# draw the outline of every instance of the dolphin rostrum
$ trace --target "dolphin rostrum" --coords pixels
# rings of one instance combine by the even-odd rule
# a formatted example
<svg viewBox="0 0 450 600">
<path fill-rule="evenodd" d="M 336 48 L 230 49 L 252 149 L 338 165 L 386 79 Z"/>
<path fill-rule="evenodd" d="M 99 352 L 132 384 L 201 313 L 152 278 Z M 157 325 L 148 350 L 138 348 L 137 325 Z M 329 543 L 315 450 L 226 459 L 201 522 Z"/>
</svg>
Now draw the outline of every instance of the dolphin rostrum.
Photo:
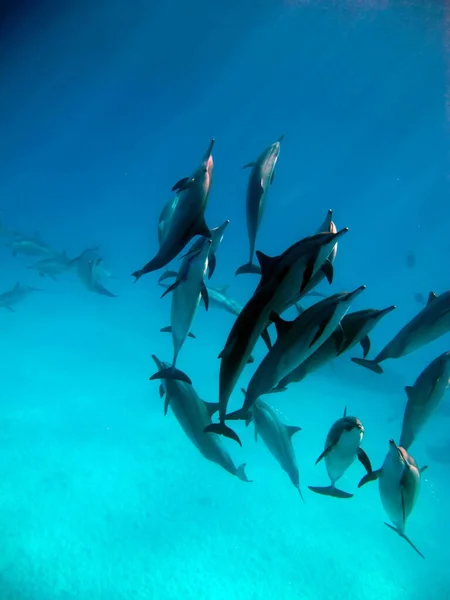
<svg viewBox="0 0 450 600">
<path fill-rule="evenodd" d="M 389 443 L 389 449 L 381 469 L 372 472 L 363 477 L 358 486 L 362 487 L 365 483 L 379 479 L 379 492 L 383 506 L 393 525 L 385 523 L 388 527 L 396 532 L 411 545 L 414 550 L 423 558 L 422 554 L 405 534 L 406 522 L 414 507 L 419 493 L 421 473 L 428 467 L 425 466 L 419 469 L 414 459 L 403 447 L 399 446 L 391 439 Z"/>
<path fill-rule="evenodd" d="M 211 244 L 211 239 L 205 239 L 202 248 L 195 253 L 188 252 L 183 261 L 175 282 L 164 292 L 163 296 L 172 291 L 171 314 L 171 329 L 174 351 L 172 366 L 151 376 L 150 379 L 178 379 L 187 383 L 191 383 L 190 377 L 175 367 L 179 353 L 187 337 L 202 295 L 207 309 L 208 305 L 208 297 L 204 279 L 208 266 L 208 256 Z"/>
<path fill-rule="evenodd" d="M 247 273 L 261 273 L 260 267 L 252 263 L 255 250 L 255 244 L 257 235 L 265 209 L 267 197 L 270 186 L 273 182 L 275 174 L 275 168 L 280 152 L 280 146 L 284 136 L 283 134 L 277 141 L 269 146 L 258 158 L 256 162 L 246 164 L 243 168 L 251 168 L 247 190 L 246 209 L 246 215 L 248 235 L 250 247 L 249 258 L 249 262 L 237 269 L 236 275 Z"/>
<path fill-rule="evenodd" d="M 215 139 L 212 139 L 200 165 L 191 177 L 187 177 L 179 181 L 174 185 L 173 190 L 178 192 L 170 207 L 166 204 L 163 210 L 163 215 L 160 219 L 160 226 L 163 221 L 163 233 L 160 238 L 161 244 L 155 257 L 148 262 L 139 270 L 133 273 L 136 281 L 144 274 L 160 269 L 170 263 L 185 247 L 194 236 L 200 235 L 210 239 L 211 233 L 205 221 L 204 213 L 208 201 L 212 178 L 213 164 L 212 151 Z"/>
<path fill-rule="evenodd" d="M 169 405 L 179 423 L 190 440 L 206 459 L 215 463 L 244 482 L 250 482 L 245 473 L 245 463 L 237 467 L 222 444 L 219 436 L 204 433 L 204 428 L 211 423 L 211 416 L 218 408 L 217 404 L 205 402 L 200 398 L 192 385 L 172 378 L 163 379 L 160 388 L 160 397 L 165 396 L 164 414 L 166 414 Z M 160 373 L 167 373 L 170 369 L 170 365 L 161 361 L 154 355 L 152 356 Z"/>
<path fill-rule="evenodd" d="M 352 358 L 351 360 L 356 363 L 369 369 L 378 374 L 384 373 L 380 363 L 388 359 L 395 359 L 400 358 L 424 346 L 450 331 L 450 290 L 438 296 L 431 291 L 427 304 L 412 320 L 405 325 L 374 359 L 370 360 L 366 359 Z"/>
<path fill-rule="evenodd" d="M 362 347 L 365 358 L 370 350 L 370 340 L 368 335 L 380 320 L 383 317 L 395 309 L 394 305 L 382 310 L 372 309 L 365 309 L 346 314 L 330 337 L 312 354 L 295 369 L 285 376 L 272 391 L 274 392 L 285 391 L 287 386 L 292 383 L 301 381 L 309 374 L 315 371 L 338 356 L 349 350 L 359 343 Z"/>
<path fill-rule="evenodd" d="M 278 314 L 287 301 L 296 296 L 299 290 L 303 290 L 311 278 L 320 269 L 339 237 L 343 236 L 349 230 L 346 228 L 335 234 L 321 233 L 305 238 L 294 244 L 278 257 L 268 257 L 261 253 L 257 253 L 262 269 L 261 280 L 256 290 L 235 321 L 226 341 L 224 349 L 219 356 L 221 360 L 219 383 L 219 423 L 210 425 L 208 431 L 222 434 L 240 443 L 239 436 L 225 424 L 227 405 L 238 379 L 247 363 L 259 337 L 266 329 L 272 313 Z"/>
<path fill-rule="evenodd" d="M 408 399 L 404 414 L 400 439 L 400 446 L 406 450 L 408 450 L 427 421 L 437 408 L 450 384 L 450 352 L 447 351 L 432 361 L 422 372 L 416 380 L 413 386 L 407 386 L 405 390 Z"/>
<path fill-rule="evenodd" d="M 299 475 L 299 471 L 295 454 L 292 443 L 292 437 L 296 432 L 301 431 L 300 427 L 292 426 L 283 424 L 275 410 L 259 398 L 251 408 L 249 417 L 246 422 L 246 425 L 253 421 L 256 441 L 259 434 L 268 449 L 288 476 L 303 500 L 303 496 L 300 488 Z"/>
<path fill-rule="evenodd" d="M 354 495 L 336 488 L 335 484 L 340 479 L 357 457 L 368 473 L 372 472 L 371 464 L 367 455 L 360 446 L 364 435 L 364 428 L 359 418 L 347 416 L 345 408 L 344 416 L 335 422 L 330 429 L 325 442 L 325 446 L 324 450 L 317 460 L 316 464 L 324 458 L 327 471 L 332 485 L 325 487 L 315 487 L 309 486 L 309 489 L 320 494 L 344 499 L 350 498 Z"/>
<path fill-rule="evenodd" d="M 249 409 L 259 397 L 270 392 L 285 377 L 312 354 L 334 331 L 342 318 L 349 309 L 352 303 L 367 287 L 361 286 L 352 292 L 348 292 L 335 294 L 316 303 L 303 312 L 293 321 L 286 321 L 274 313 L 270 316 L 276 325 L 278 336 L 277 340 L 260 364 L 250 381 L 242 408 L 227 415 L 226 420 L 247 419 Z"/>
</svg>

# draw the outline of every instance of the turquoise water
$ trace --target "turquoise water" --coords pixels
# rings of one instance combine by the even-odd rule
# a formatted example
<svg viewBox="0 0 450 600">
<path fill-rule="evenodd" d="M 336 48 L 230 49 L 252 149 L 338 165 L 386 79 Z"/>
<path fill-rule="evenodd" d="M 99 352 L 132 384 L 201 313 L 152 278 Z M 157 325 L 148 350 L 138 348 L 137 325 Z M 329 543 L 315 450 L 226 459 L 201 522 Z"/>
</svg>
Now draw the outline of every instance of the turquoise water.
<svg viewBox="0 0 450 600">
<path fill-rule="evenodd" d="M 243 305 L 255 290 L 258 276 L 233 274 L 249 257 L 244 207 L 248 172 L 240 169 L 285 133 L 256 248 L 275 256 L 296 241 L 315 232 L 330 207 L 338 228 L 351 228 L 339 244 L 333 285 L 322 283 L 317 290 L 326 294 L 368 285 L 351 309 L 398 307 L 373 330 L 371 358 L 421 308 L 413 295 L 448 291 L 448 124 L 446 110 L 449 35 L 446 2 L 261 0 L 254 2 L 108 1 L 67 3 L 44 1 L 3 3 L 0 15 L 0 183 L 2 231 L 0 293 L 19 283 L 41 289 L 0 315 L 2 337 L 0 437 L 0 600 L 282 599 L 433 600 L 449 598 L 449 455 L 436 460 L 428 448 L 449 443 L 448 396 L 410 451 L 420 465 L 428 465 L 406 532 L 427 559 L 423 560 L 387 527 L 376 484 L 356 489 L 365 469 L 356 460 L 338 484 L 356 496 L 347 501 L 315 495 L 306 488 L 329 483 L 324 464 L 315 465 L 330 427 L 346 407 L 365 424 L 363 446 L 376 469 L 382 465 L 391 436 L 398 441 L 408 385 L 412 385 L 425 366 L 448 348 L 448 335 L 399 360 L 384 362 L 385 375 L 374 375 L 349 361 L 362 353 L 358 347 L 282 394 L 265 397 L 285 423 L 303 427 L 293 438 L 305 504 L 261 441 L 255 443 L 253 427 L 236 424 L 243 446 L 223 440 L 236 465 L 246 462 L 248 485 L 201 457 L 170 412 L 164 417 L 151 355 L 172 360 L 172 336 L 158 331 L 170 322 L 170 295 L 162 299 L 156 271 L 134 283 L 131 274 L 157 253 L 157 219 L 174 183 L 192 172 L 214 135 L 214 179 L 205 219 L 212 228 L 230 219 L 210 285 L 229 285 L 228 293 Z M 217 402 L 220 353 L 235 316 L 200 307 L 178 362 L 203 400 Z M 41 257 L 12 254 L 10 230 L 39 237 L 71 258 L 96 245 L 114 277 L 102 282 L 117 298 L 90 293 L 72 271 L 53 280 L 27 268 Z M 242 392 L 267 350 L 258 341 L 254 365 L 247 366 L 231 398 L 233 410 L 242 404 Z"/>
</svg>

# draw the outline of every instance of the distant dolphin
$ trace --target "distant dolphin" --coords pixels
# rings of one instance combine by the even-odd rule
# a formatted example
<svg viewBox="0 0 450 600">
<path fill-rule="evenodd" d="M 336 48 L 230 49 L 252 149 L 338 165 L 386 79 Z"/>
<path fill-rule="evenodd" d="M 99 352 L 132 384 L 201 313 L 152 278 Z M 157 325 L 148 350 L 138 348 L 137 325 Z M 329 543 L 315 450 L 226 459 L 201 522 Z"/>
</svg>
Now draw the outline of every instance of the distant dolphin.
<svg viewBox="0 0 450 600">
<path fill-rule="evenodd" d="M 164 231 L 161 244 L 157 254 L 141 269 L 131 274 L 138 280 L 142 275 L 161 268 L 170 263 L 197 234 L 211 239 L 211 232 L 205 222 L 204 213 L 208 201 L 212 178 L 213 164 L 212 151 L 215 139 L 212 139 L 200 165 L 191 177 L 187 177 L 176 183 L 172 189 L 179 192 L 169 208 L 167 204 L 163 210 L 168 217 L 167 230 L 166 232 L 164 219 Z"/>
<path fill-rule="evenodd" d="M 160 386 L 160 396 L 165 396 L 164 415 L 169 405 L 179 423 L 190 440 L 206 459 L 215 463 L 244 482 L 250 482 L 245 473 L 245 464 L 236 467 L 228 453 L 222 444 L 219 436 L 204 433 L 204 428 L 211 423 L 211 416 L 218 408 L 218 404 L 210 403 L 201 400 L 192 385 L 172 378 L 164 379 Z M 161 361 L 154 355 L 152 357 L 155 362 L 160 373 L 164 373 L 170 371 L 170 365 Z"/>
<path fill-rule="evenodd" d="M 43 291 L 38 288 L 36 288 L 29 286 L 23 286 L 18 281 L 11 290 L 4 292 L 0 295 L 0 306 L 7 309 L 12 312 L 15 312 L 13 306 L 25 299 L 31 292 L 38 291 Z"/>
<path fill-rule="evenodd" d="M 56 276 L 70 270 L 73 266 L 73 262 L 64 251 L 63 253 L 54 255 L 43 259 L 32 265 L 28 266 L 28 269 L 32 269 L 37 271 L 41 277 L 48 276 L 55 281 L 58 280 Z"/>
<path fill-rule="evenodd" d="M 441 446 L 433 446 L 427 445 L 427 452 L 431 459 L 441 464 L 448 465 L 450 464 L 450 439 L 446 443 Z"/>
<path fill-rule="evenodd" d="M 363 477 L 358 486 L 359 488 L 368 482 L 379 479 L 379 492 L 384 509 L 392 522 L 394 526 L 385 523 L 388 527 L 396 532 L 411 545 L 414 550 L 423 558 L 425 558 L 405 534 L 406 522 L 414 507 L 420 489 L 420 475 L 428 467 L 424 466 L 420 470 L 413 458 L 403 447 L 399 446 L 391 439 L 389 443 L 389 450 L 381 469 L 372 472 Z"/>
<path fill-rule="evenodd" d="M 269 146 L 258 158 L 256 162 L 246 164 L 244 168 L 251 168 L 247 192 L 246 206 L 247 228 L 250 247 L 249 258 L 249 262 L 237 269 L 236 275 L 247 273 L 261 273 L 260 267 L 252 263 L 255 250 L 255 244 L 258 231 L 264 212 L 268 191 L 270 186 L 273 182 L 275 174 L 275 168 L 280 152 L 280 145 L 284 135 L 282 135 L 277 141 Z"/>
<path fill-rule="evenodd" d="M 366 309 L 345 314 L 338 326 L 329 338 L 312 354 L 297 367 L 281 380 L 273 391 L 284 391 L 289 384 L 302 381 L 308 375 L 342 354 L 348 351 L 359 343 L 363 347 L 364 358 L 370 350 L 370 341 L 368 334 L 377 324 L 383 317 L 395 309 L 395 305 L 382 310 Z"/>
<path fill-rule="evenodd" d="M 355 363 L 365 367 L 379 374 L 383 373 L 383 370 L 379 363 L 388 359 L 395 359 L 400 358 L 422 347 L 440 337 L 450 331 L 450 290 L 438 296 L 432 292 L 429 296 L 427 305 L 408 323 L 407 323 L 373 360 L 354 358 L 350 359 Z"/>
<path fill-rule="evenodd" d="M 335 294 L 316 303 L 303 312 L 293 321 L 286 321 L 274 313 L 270 316 L 276 325 L 278 336 L 277 341 L 262 361 L 250 381 L 242 408 L 226 415 L 226 420 L 247 419 L 249 410 L 259 397 L 270 392 L 282 380 L 313 353 L 333 332 L 353 302 L 366 288 L 362 286 L 352 292 L 348 292 Z"/>
<path fill-rule="evenodd" d="M 285 306 L 288 299 L 295 297 L 299 289 L 304 289 L 311 277 L 320 269 L 339 237 L 343 236 L 349 229 L 344 229 L 336 234 L 323 233 L 305 238 L 290 247 L 278 257 L 270 257 L 257 253 L 262 269 L 261 280 L 256 290 L 235 321 L 226 341 L 224 349 L 220 354 L 221 362 L 219 380 L 219 423 L 210 425 L 208 431 L 222 434 L 240 443 L 239 436 L 225 424 L 227 405 L 233 390 L 259 338 L 266 329 L 272 313 L 278 313 L 281 307 Z"/>
<path fill-rule="evenodd" d="M 20 254 L 28 256 L 47 255 L 54 255 L 54 251 L 49 245 L 42 241 L 37 234 L 33 237 L 20 234 L 15 231 L 13 239 L 6 244 L 11 248 L 13 256 Z"/>
<path fill-rule="evenodd" d="M 400 440 L 400 446 L 408 450 L 427 421 L 437 408 L 450 384 L 450 352 L 445 352 L 431 362 L 422 372 L 417 379 L 412 387 L 408 386 L 405 389 L 408 399 L 404 415 Z"/>
<path fill-rule="evenodd" d="M 88 290 L 98 294 L 110 297 L 116 297 L 116 295 L 109 291 L 100 283 L 101 271 L 99 270 L 102 260 L 96 253 L 96 249 L 86 249 L 81 255 L 71 261 L 76 268 L 76 272 L 80 280 Z"/>
<path fill-rule="evenodd" d="M 208 297 L 204 279 L 208 266 L 208 256 L 212 240 L 205 240 L 202 248 L 195 253 L 188 252 L 183 261 L 175 283 L 164 292 L 163 296 L 172 291 L 171 314 L 171 324 L 170 329 L 172 336 L 174 352 L 172 366 L 168 369 L 155 373 L 150 379 L 178 379 L 187 383 L 191 383 L 190 377 L 175 367 L 179 353 L 188 335 L 202 295 L 208 308 Z"/>
<path fill-rule="evenodd" d="M 255 429 L 255 441 L 259 434 L 270 452 L 287 474 L 303 500 L 303 496 L 300 488 L 299 477 L 299 471 L 292 443 L 292 436 L 302 428 L 288 425 L 282 423 L 276 411 L 259 398 L 252 406 L 246 425 L 253 421 Z"/>
<path fill-rule="evenodd" d="M 354 495 L 336 488 L 335 484 L 340 479 L 357 457 L 368 473 L 372 472 L 370 460 L 360 445 L 364 434 L 364 428 L 360 420 L 355 417 L 347 417 L 345 408 L 343 418 L 336 421 L 331 428 L 326 438 L 324 450 L 315 463 L 318 464 L 324 457 L 328 474 L 331 481 L 331 485 L 326 487 L 315 487 L 309 486 L 309 489 L 320 494 L 345 499 L 350 498 Z"/>
</svg>

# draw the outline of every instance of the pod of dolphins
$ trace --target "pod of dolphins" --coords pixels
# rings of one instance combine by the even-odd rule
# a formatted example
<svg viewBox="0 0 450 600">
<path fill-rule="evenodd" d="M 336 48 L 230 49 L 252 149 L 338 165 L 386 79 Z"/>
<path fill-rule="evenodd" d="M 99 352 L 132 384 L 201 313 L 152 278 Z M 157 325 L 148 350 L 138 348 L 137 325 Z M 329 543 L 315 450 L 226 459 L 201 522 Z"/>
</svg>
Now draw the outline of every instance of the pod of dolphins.
<svg viewBox="0 0 450 600">
<path fill-rule="evenodd" d="M 227 295 L 227 288 L 206 286 L 205 280 L 211 278 L 216 268 L 216 255 L 229 221 L 214 229 L 207 227 L 205 213 L 211 190 L 214 168 L 212 139 L 200 164 L 190 177 L 183 178 L 172 187 L 176 196 L 163 207 L 158 224 L 159 251 L 144 266 L 133 273 L 136 281 L 146 273 L 165 268 L 159 280 L 166 293 L 172 292 L 171 323 L 162 329 L 172 334 L 174 352 L 171 365 L 152 355 L 158 369 L 149 379 L 160 380 L 160 396 L 165 397 L 164 415 L 170 407 L 188 437 L 203 455 L 243 481 L 249 482 L 243 465 L 236 467 L 221 443 L 220 436 L 227 437 L 242 445 L 238 434 L 229 424 L 239 421 L 254 425 L 255 439 L 260 437 L 303 498 L 292 437 L 301 428 L 284 424 L 275 409 L 264 402 L 262 396 L 283 391 L 339 356 L 360 344 L 363 358 L 353 357 L 352 361 L 378 374 L 384 373 L 379 363 L 407 355 L 450 331 L 450 290 L 438 296 L 432 291 L 424 308 L 372 359 L 368 358 L 371 348 L 369 334 L 379 322 L 397 307 L 393 305 L 380 309 L 368 308 L 349 313 L 354 300 L 364 292 L 365 286 L 325 297 L 314 289 L 322 280 L 332 284 L 338 244 L 348 232 L 348 228 L 337 230 L 331 209 L 316 232 L 294 243 L 278 256 L 270 256 L 256 249 L 257 237 L 280 154 L 282 136 L 260 154 L 256 161 L 244 166 L 251 169 L 247 188 L 246 211 L 249 246 L 248 262 L 238 268 L 235 275 L 254 274 L 261 276 L 256 289 L 245 305 L 241 306 Z M 406 535 L 405 528 L 418 496 L 421 474 L 427 466 L 419 467 L 408 451 L 442 400 L 450 381 L 450 351 L 430 362 L 411 387 L 406 387 L 407 401 L 398 445 L 391 438 L 383 466 L 374 472 L 369 458 L 361 446 L 365 429 L 359 418 L 345 414 L 331 426 L 317 463 L 324 460 L 330 483 L 324 487 L 308 486 L 314 493 L 337 498 L 351 498 L 353 494 L 339 489 L 336 484 L 357 458 L 367 472 L 357 487 L 378 479 L 380 499 L 391 522 L 386 524 L 423 556 Z M 206 310 L 212 305 L 236 316 L 220 355 L 220 368 L 217 403 L 208 403 L 199 398 L 188 375 L 178 367 L 177 359 L 187 336 L 195 337 L 191 330 L 196 311 L 201 302 Z M 260 337 L 268 350 L 249 381 L 241 408 L 230 412 L 227 405 L 246 365 L 254 361 L 252 353 Z M 168 264 L 184 250 L 184 257 L 178 272 L 169 270 Z M 322 298 L 305 310 L 298 304 L 307 295 Z M 293 305 L 298 309 L 298 316 L 289 322 L 281 314 Z M 272 341 L 268 329 L 274 323 L 277 340 Z"/>
<path fill-rule="evenodd" d="M 251 274 L 259 276 L 259 284 L 243 307 L 227 294 L 227 286 L 215 287 L 207 284 L 216 271 L 217 254 L 229 224 L 228 220 L 218 227 L 210 229 L 205 218 L 213 180 L 215 139 L 211 139 L 199 165 L 190 175 L 179 180 L 172 189 L 175 195 L 162 208 L 157 227 L 158 252 L 133 274 L 136 283 L 146 274 L 164 269 L 157 283 L 165 289 L 161 296 L 171 294 L 170 324 L 160 330 L 172 335 L 173 355 L 170 363 L 152 354 L 157 370 L 149 379 L 160 381 L 159 392 L 164 401 L 164 414 L 171 409 L 185 433 L 202 455 L 242 481 L 249 482 L 244 465 L 236 466 L 223 444 L 222 435 L 243 445 L 234 426 L 240 421 L 254 426 L 255 440 L 260 438 L 303 498 L 298 465 L 291 437 L 301 428 L 283 423 L 276 409 L 263 401 L 262 396 L 269 395 L 276 401 L 277 394 L 302 381 L 310 374 L 360 345 L 363 357 L 351 357 L 353 362 L 379 375 L 384 372 L 380 364 L 389 359 L 398 359 L 422 347 L 450 331 L 450 291 L 437 295 L 431 291 L 425 305 L 373 359 L 368 358 L 371 351 L 370 333 L 376 325 L 397 307 L 369 308 L 350 312 L 353 302 L 364 293 L 366 286 L 325 296 L 314 289 L 323 282 L 333 283 L 338 246 L 348 233 L 348 228 L 337 229 L 330 209 L 317 230 L 288 247 L 279 256 L 270 256 L 255 249 L 270 187 L 274 181 L 283 135 L 260 154 L 256 161 L 244 166 L 250 168 L 246 201 L 246 211 L 249 246 L 248 261 L 237 269 L 236 275 Z M 450 350 L 434 359 L 406 390 L 406 403 L 398 446 L 391 438 L 383 465 L 374 472 L 369 458 L 361 446 L 365 430 L 360 418 L 347 415 L 347 411 L 331 426 L 316 464 L 323 460 L 329 479 L 329 485 L 308 487 L 315 493 L 334 498 L 347 499 L 354 496 L 336 485 L 357 458 L 367 472 L 357 487 L 378 479 L 380 500 L 391 523 L 385 523 L 423 556 L 406 535 L 406 523 L 416 503 L 425 466 L 419 467 L 409 451 L 440 404 L 450 383 Z M 235 318 L 221 352 L 217 402 L 203 401 L 196 392 L 191 379 L 179 366 L 186 337 L 195 337 L 192 328 L 200 303 L 207 312 L 211 306 L 225 311 Z M 29 238 L 13 232 L 11 247 L 14 254 L 41 255 L 41 261 L 29 267 L 53 278 L 65 271 L 73 270 L 87 289 L 103 296 L 115 297 L 100 283 L 100 278 L 112 276 L 104 269 L 96 249 L 88 249 L 75 259 L 54 251 L 37 237 Z M 246 365 L 254 362 L 253 352 L 260 337 L 268 351 L 250 378 L 240 409 L 229 411 L 228 404 Z M 17 286 L 0 295 L 0 306 L 13 310 L 12 306 L 36 288 Z M 304 310 L 299 303 L 307 296 L 320 298 L 315 304 Z M 288 320 L 281 315 L 293 306 L 297 311 L 296 319 Z M 171 270 L 168 265 L 183 253 L 178 271 Z M 269 329 L 274 325 L 277 339 L 272 340 Z"/>
</svg>

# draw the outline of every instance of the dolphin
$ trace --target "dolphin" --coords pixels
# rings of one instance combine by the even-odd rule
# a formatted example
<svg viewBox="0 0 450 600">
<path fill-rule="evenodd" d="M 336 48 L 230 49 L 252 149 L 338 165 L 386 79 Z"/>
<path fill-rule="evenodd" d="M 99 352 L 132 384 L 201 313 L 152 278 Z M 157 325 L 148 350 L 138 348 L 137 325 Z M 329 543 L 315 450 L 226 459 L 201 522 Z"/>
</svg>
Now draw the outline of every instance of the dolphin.
<svg viewBox="0 0 450 600">
<path fill-rule="evenodd" d="M 326 438 L 324 450 L 315 463 L 317 464 L 325 457 L 325 465 L 332 485 L 325 487 L 315 487 L 309 486 L 309 489 L 320 494 L 344 499 L 350 498 L 354 495 L 336 488 L 335 484 L 340 479 L 357 457 L 368 473 L 373 472 L 369 458 L 360 445 L 362 441 L 364 433 L 364 428 L 359 418 L 347 416 L 345 408 L 343 418 L 341 418 L 333 424 Z"/>
<path fill-rule="evenodd" d="M 70 260 L 65 252 L 59 254 L 55 254 L 51 257 L 45 258 L 32 265 L 28 266 L 28 269 L 32 269 L 37 271 L 41 277 L 48 276 L 56 281 L 57 277 L 56 276 L 68 271 L 73 267 L 73 262 L 71 258 Z"/>
<path fill-rule="evenodd" d="M 38 288 L 36 288 L 29 286 L 23 286 L 18 281 L 11 290 L 4 292 L 0 294 L 0 306 L 7 309 L 12 312 L 16 312 L 13 306 L 25 299 L 31 292 L 38 291 L 43 291 Z"/>
<path fill-rule="evenodd" d="M 202 431 L 211 421 L 211 416 L 218 408 L 218 404 L 205 402 L 200 398 L 192 385 L 172 378 L 163 379 L 160 388 L 160 397 L 165 396 L 164 414 L 166 414 L 169 406 L 185 433 L 194 445 L 206 459 L 219 465 L 225 470 L 245 482 L 250 482 L 245 473 L 245 463 L 237 467 L 222 444 L 219 436 L 206 434 Z M 161 361 L 154 355 L 152 357 L 161 373 L 170 371 L 170 365 Z"/>
<path fill-rule="evenodd" d="M 395 309 L 394 305 L 381 310 L 373 309 L 365 309 L 347 314 L 343 317 L 340 323 L 330 337 L 296 368 L 283 378 L 272 391 L 274 392 L 285 391 L 288 385 L 295 382 L 300 382 L 309 374 L 313 372 L 343 353 L 348 351 L 356 345 L 360 343 L 363 350 L 364 357 L 366 357 L 370 350 L 370 340 L 368 335 L 383 317 Z"/>
<path fill-rule="evenodd" d="M 334 331 L 342 318 L 349 309 L 352 303 L 367 287 L 361 286 L 352 292 L 338 293 L 316 303 L 303 312 L 293 321 L 286 321 L 273 312 L 271 316 L 277 328 L 278 338 L 274 345 L 262 361 L 250 381 L 242 408 L 227 415 L 226 420 L 247 419 L 249 410 L 259 397 L 270 392 L 285 377 L 312 354 Z"/>
<path fill-rule="evenodd" d="M 232 429 L 225 425 L 226 412 L 229 399 L 259 337 L 264 334 L 272 313 L 278 314 L 279 310 L 300 290 L 304 289 L 309 280 L 323 265 L 326 258 L 339 237 L 343 236 L 349 230 L 346 228 L 335 234 L 321 233 L 305 238 L 294 244 L 278 257 L 269 257 L 257 251 L 262 270 L 261 280 L 255 292 L 239 314 L 230 331 L 223 350 L 219 356 L 221 362 L 219 380 L 219 423 L 210 425 L 208 431 L 222 434 L 240 443 L 239 437 Z"/>
<path fill-rule="evenodd" d="M 28 256 L 34 256 L 43 255 L 50 256 L 54 254 L 54 250 L 49 245 L 42 241 L 37 234 L 33 237 L 20 234 L 21 233 L 14 232 L 14 238 L 6 244 L 11 248 L 13 256 L 20 254 Z"/>
<path fill-rule="evenodd" d="M 382 468 L 364 476 L 358 484 L 358 488 L 369 482 L 378 479 L 379 483 L 379 492 L 384 509 L 394 526 L 385 523 L 388 527 L 396 532 L 411 545 L 414 550 L 423 558 L 422 554 L 405 534 L 406 522 L 414 507 L 420 488 L 420 475 L 427 467 L 425 466 L 419 469 L 414 459 L 403 447 L 399 446 L 391 439 L 389 443 L 389 449 L 384 462 Z"/>
<path fill-rule="evenodd" d="M 408 399 L 404 415 L 399 445 L 406 450 L 411 446 L 427 421 L 437 408 L 450 384 L 450 352 L 447 351 L 432 361 L 422 372 L 416 380 L 413 386 L 406 386 L 405 390 Z"/>
<path fill-rule="evenodd" d="M 301 427 L 286 425 L 282 423 L 276 411 L 271 407 L 260 399 L 258 399 L 251 408 L 249 417 L 246 422 L 247 427 L 253 421 L 256 441 L 259 434 L 267 448 L 279 464 L 289 477 L 292 483 L 299 493 L 303 501 L 304 499 L 300 488 L 299 477 L 299 471 L 295 454 L 292 443 L 292 437 L 296 432 L 301 431 Z"/>
<path fill-rule="evenodd" d="M 200 301 L 200 297 L 203 296 L 206 308 L 208 307 L 208 296 L 204 280 L 208 266 L 208 256 L 212 240 L 204 240 L 203 247 L 195 253 L 190 252 L 185 256 L 176 280 L 164 293 L 163 296 L 172 291 L 171 316 L 171 329 L 174 351 L 172 366 L 156 373 L 149 379 L 178 379 L 187 383 L 191 383 L 190 377 L 175 367 L 179 353 L 187 337 Z"/>
<path fill-rule="evenodd" d="M 378 374 L 384 373 L 379 363 L 388 359 L 395 359 L 400 358 L 422 347 L 440 337 L 450 331 L 450 291 L 448 291 L 438 296 L 434 292 L 430 292 L 427 304 L 410 322 L 406 324 L 373 360 L 354 358 L 350 359 L 355 363 L 365 367 Z"/>
<path fill-rule="evenodd" d="M 242 168 L 251 168 L 247 190 L 246 207 L 246 212 L 247 228 L 250 247 L 249 258 L 249 262 L 238 268 L 235 274 L 252 273 L 260 274 L 261 270 L 259 266 L 252 263 L 255 250 L 256 238 L 265 209 L 268 191 L 274 179 L 276 166 L 280 152 L 280 145 L 284 137 L 284 133 L 277 141 L 266 148 L 256 161 L 247 164 Z"/>
<path fill-rule="evenodd" d="M 180 180 L 171 189 L 178 192 L 170 207 L 166 206 L 163 210 L 168 217 L 163 219 L 167 224 L 167 231 L 165 231 L 165 223 L 163 229 L 162 242 L 155 257 L 138 270 L 132 274 L 136 281 L 145 274 L 163 267 L 170 263 L 197 234 L 211 239 L 211 232 L 205 222 L 204 213 L 207 205 L 212 179 L 213 166 L 212 149 L 216 140 L 212 139 L 200 165 L 191 176 Z"/>
<path fill-rule="evenodd" d="M 86 249 L 83 253 L 71 261 L 71 264 L 76 267 L 76 272 L 80 280 L 88 290 L 98 294 L 110 297 L 116 297 L 116 295 L 109 291 L 100 282 L 101 272 L 99 269 L 103 260 L 96 254 L 96 249 Z"/>
<path fill-rule="evenodd" d="M 216 253 L 223 239 L 224 234 L 226 229 L 230 222 L 229 220 L 226 220 L 221 226 L 211 229 L 211 237 L 210 235 L 211 242 L 210 251 L 208 259 L 208 278 L 210 279 L 214 272 L 216 265 Z M 204 242 L 204 238 L 199 237 L 190 248 L 189 252 L 194 253 L 198 251 L 203 246 Z"/>
</svg>

